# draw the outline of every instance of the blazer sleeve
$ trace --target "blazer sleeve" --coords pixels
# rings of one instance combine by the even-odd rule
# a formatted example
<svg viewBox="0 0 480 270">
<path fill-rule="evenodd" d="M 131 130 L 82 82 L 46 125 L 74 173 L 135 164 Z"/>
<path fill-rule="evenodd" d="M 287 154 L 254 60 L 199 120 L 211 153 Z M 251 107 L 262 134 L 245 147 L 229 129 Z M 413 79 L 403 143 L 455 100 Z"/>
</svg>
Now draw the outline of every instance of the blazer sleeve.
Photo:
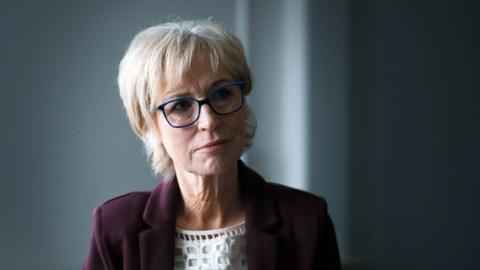
<svg viewBox="0 0 480 270">
<path fill-rule="evenodd" d="M 341 265 L 338 247 L 334 228 L 333 223 L 328 213 L 326 201 L 322 200 L 321 208 L 320 213 L 320 220 L 319 222 L 320 226 L 319 238 L 317 242 L 316 259 L 315 265 L 316 265 L 315 269 L 320 269 L 337 270 L 341 269 Z"/>
<path fill-rule="evenodd" d="M 93 230 L 91 242 L 88 256 L 81 270 L 113 270 L 113 269 L 109 253 L 106 248 L 104 242 L 104 238 L 102 228 L 102 211 L 100 207 L 94 209 L 93 214 Z"/>
</svg>

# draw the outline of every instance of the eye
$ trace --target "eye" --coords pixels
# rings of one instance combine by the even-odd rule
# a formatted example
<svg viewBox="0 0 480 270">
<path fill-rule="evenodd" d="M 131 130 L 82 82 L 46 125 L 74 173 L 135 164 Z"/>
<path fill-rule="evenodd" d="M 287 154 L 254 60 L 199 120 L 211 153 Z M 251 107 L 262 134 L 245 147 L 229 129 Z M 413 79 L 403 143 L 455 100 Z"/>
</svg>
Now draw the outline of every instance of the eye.
<svg viewBox="0 0 480 270">
<path fill-rule="evenodd" d="M 232 92 L 234 89 L 235 88 L 230 86 L 230 87 L 226 86 L 228 87 L 223 87 L 219 89 L 218 89 L 213 93 L 212 94 L 211 99 L 212 99 L 216 101 L 228 100 L 229 99 L 232 97 Z"/>
<path fill-rule="evenodd" d="M 172 102 L 166 106 L 167 112 L 170 113 L 180 113 L 187 112 L 193 108 L 193 102 L 190 100 L 177 100 L 179 101 Z"/>
</svg>

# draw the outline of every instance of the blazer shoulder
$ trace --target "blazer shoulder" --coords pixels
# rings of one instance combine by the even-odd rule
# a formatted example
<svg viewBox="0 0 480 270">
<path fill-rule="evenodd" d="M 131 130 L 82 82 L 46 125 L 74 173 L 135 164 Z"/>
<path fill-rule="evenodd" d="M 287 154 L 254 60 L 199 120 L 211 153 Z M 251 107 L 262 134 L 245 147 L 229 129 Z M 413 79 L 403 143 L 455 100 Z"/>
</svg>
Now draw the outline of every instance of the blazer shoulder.
<svg viewBox="0 0 480 270">
<path fill-rule="evenodd" d="M 128 209 L 135 210 L 143 210 L 144 207 L 151 193 L 150 191 L 146 191 L 140 192 L 130 192 L 110 199 L 101 204 L 98 208 L 102 208 L 103 212 L 117 212 L 114 214 L 118 214 L 118 211 L 124 211 Z"/>
<path fill-rule="evenodd" d="M 134 201 L 142 200 L 146 200 L 151 193 L 151 191 L 134 191 L 128 193 L 111 198 L 101 204 L 102 207 L 105 206 L 115 205 L 127 203 L 130 203 Z"/>
<path fill-rule="evenodd" d="M 151 192 L 144 191 L 146 192 L 132 192 L 112 198 L 103 203 L 94 210 L 94 218 L 96 224 L 101 224 L 104 231 L 107 231 L 113 228 L 116 230 L 132 230 L 143 226 L 143 219 L 142 217 L 146 204 Z"/>
</svg>

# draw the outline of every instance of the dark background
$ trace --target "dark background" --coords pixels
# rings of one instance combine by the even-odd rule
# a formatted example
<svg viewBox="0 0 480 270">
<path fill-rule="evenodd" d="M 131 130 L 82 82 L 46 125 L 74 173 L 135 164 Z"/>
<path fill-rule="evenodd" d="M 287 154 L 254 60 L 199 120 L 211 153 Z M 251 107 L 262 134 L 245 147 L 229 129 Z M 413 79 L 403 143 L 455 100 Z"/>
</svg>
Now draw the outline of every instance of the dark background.
<svg viewBox="0 0 480 270">
<path fill-rule="evenodd" d="M 381 269 L 476 269 L 480 262 L 477 243 L 480 239 L 479 190 L 480 169 L 479 126 L 480 55 L 479 4 L 475 1 L 357 1 L 353 3 L 352 82 L 352 162 L 350 199 L 353 206 L 352 237 L 352 253 L 364 254 L 372 258 L 372 266 Z"/>
<path fill-rule="evenodd" d="M 178 17 L 187 19 L 212 17 L 238 33 L 244 42 L 255 76 L 255 87 L 250 101 L 259 121 L 258 137 L 246 160 L 267 178 L 290 184 L 278 163 L 279 149 L 288 148 L 288 138 L 278 141 L 275 134 L 287 133 L 293 122 L 277 120 L 272 99 L 281 87 L 270 87 L 277 79 L 279 66 L 292 71 L 300 65 L 304 71 L 306 86 L 301 89 L 285 89 L 306 94 L 303 150 L 284 159 L 293 164 L 298 156 L 306 161 L 306 179 L 300 187 L 327 198 L 338 236 L 345 269 L 477 269 L 479 264 L 480 220 L 477 208 L 480 204 L 479 86 L 480 64 L 480 4 L 476 1 L 382 1 L 378 0 L 302 1 L 110 1 L 0 1 L 0 121 L 0 269 L 79 269 L 86 255 L 91 231 L 91 211 L 100 202 L 128 191 L 150 189 L 156 182 L 143 155 L 141 145 L 130 130 L 115 85 L 118 64 L 128 43 L 136 32 L 148 26 Z M 291 22 L 301 21 L 305 60 L 291 65 L 281 44 L 291 42 L 294 29 L 286 27 Z M 291 11 L 298 3 L 301 12 Z M 293 48 L 292 55 L 301 50 Z"/>
</svg>

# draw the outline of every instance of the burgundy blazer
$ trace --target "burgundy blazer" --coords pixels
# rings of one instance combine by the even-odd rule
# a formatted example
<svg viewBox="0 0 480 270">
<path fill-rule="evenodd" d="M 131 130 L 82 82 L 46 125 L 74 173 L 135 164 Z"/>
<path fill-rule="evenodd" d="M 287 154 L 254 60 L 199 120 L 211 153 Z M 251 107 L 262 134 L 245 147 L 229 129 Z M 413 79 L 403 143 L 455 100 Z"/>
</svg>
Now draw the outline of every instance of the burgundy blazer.
<svg viewBox="0 0 480 270">
<path fill-rule="evenodd" d="M 324 200 L 311 194 L 274 183 L 267 183 L 262 177 L 239 161 L 239 181 L 241 194 L 246 206 L 246 229 L 248 270 L 261 269 L 341 269 L 340 261 L 334 229 Z M 180 192 L 176 180 L 163 180 L 150 192 L 133 192 L 110 200 L 95 209 L 93 214 L 94 224 L 92 241 L 88 257 L 83 266 L 83 270 L 98 269 L 152 270 L 167 269 L 174 269 L 174 253 L 175 211 Z"/>
</svg>

